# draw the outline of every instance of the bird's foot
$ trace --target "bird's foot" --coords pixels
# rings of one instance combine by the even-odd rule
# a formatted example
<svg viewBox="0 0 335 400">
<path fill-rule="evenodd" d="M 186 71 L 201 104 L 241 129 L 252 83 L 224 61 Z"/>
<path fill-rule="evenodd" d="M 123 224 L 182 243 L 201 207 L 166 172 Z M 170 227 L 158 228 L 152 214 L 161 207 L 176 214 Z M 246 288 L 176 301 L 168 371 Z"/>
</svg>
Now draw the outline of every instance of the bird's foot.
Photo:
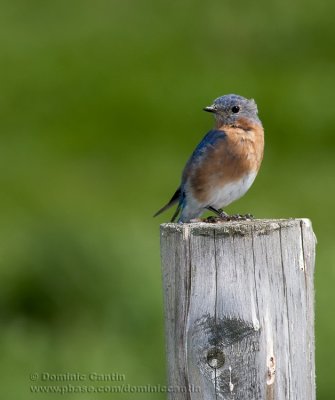
<svg viewBox="0 0 335 400">
<path fill-rule="evenodd" d="M 254 219 L 253 215 L 251 214 L 247 214 L 243 215 L 239 214 L 229 215 L 222 211 L 223 210 L 218 210 L 220 211 L 220 216 L 210 216 L 206 218 L 201 219 L 201 221 L 209 223 L 214 223 L 226 221 L 227 222 L 241 221 L 245 221 Z"/>
<path fill-rule="evenodd" d="M 220 218 L 226 220 L 228 217 L 229 219 L 229 216 L 226 212 L 225 213 L 223 209 L 218 209 L 219 215 Z"/>
<path fill-rule="evenodd" d="M 250 220 L 254 219 L 253 215 L 248 213 L 248 214 L 243 215 L 239 214 L 235 214 L 231 216 L 230 217 L 230 221 L 237 221 L 246 220 Z"/>
</svg>

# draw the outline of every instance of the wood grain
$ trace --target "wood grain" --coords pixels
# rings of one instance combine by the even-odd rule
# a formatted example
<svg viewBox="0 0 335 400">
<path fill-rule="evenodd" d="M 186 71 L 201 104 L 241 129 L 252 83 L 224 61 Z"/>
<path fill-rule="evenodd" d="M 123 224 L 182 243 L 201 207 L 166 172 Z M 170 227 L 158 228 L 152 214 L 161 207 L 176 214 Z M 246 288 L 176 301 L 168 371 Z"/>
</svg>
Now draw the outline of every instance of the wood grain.
<svg viewBox="0 0 335 400">
<path fill-rule="evenodd" d="M 260 220 L 218 223 L 166 224 L 161 225 L 161 252 L 164 295 L 166 339 L 168 370 L 169 399 L 183 400 L 218 399 L 315 400 L 314 335 L 314 292 L 313 283 L 315 248 L 315 238 L 310 222 L 305 219 L 285 220 Z"/>
</svg>

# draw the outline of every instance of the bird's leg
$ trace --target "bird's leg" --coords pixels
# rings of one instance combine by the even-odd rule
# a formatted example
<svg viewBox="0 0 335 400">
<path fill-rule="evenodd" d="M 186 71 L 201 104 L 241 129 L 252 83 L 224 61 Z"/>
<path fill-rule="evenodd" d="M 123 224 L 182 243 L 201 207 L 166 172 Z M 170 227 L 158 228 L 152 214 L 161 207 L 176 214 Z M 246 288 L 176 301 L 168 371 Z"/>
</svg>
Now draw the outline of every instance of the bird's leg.
<svg viewBox="0 0 335 400">
<path fill-rule="evenodd" d="M 220 208 L 219 210 L 218 208 L 218 210 L 220 214 L 218 214 L 222 217 L 229 217 L 229 215 L 225 212 L 224 211 L 224 210 Z"/>
<path fill-rule="evenodd" d="M 215 214 L 219 216 L 221 215 L 220 211 L 210 206 L 207 206 L 206 209 L 215 213 Z"/>
<path fill-rule="evenodd" d="M 213 212 L 220 217 L 224 219 L 228 218 L 230 216 L 221 209 L 216 209 L 213 207 L 209 206 L 205 208 L 208 208 L 206 209 Z"/>
</svg>

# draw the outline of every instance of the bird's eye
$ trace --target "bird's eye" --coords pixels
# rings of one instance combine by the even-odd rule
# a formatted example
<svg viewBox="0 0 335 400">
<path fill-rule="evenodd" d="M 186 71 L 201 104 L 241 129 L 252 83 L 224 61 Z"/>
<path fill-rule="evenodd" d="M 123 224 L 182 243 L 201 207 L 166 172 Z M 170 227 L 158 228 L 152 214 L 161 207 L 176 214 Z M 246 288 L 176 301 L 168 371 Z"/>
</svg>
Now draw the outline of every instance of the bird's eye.
<svg viewBox="0 0 335 400">
<path fill-rule="evenodd" d="M 233 113 L 238 113 L 240 111 L 240 107 L 238 106 L 233 106 L 231 110 Z"/>
</svg>

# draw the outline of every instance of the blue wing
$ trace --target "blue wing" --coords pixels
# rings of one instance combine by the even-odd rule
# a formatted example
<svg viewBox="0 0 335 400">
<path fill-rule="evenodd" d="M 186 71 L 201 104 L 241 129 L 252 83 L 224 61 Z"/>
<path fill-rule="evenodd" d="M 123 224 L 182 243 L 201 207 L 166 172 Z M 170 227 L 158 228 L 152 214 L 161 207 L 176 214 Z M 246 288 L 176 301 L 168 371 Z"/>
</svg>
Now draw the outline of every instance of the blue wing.
<svg viewBox="0 0 335 400">
<path fill-rule="evenodd" d="M 207 151 L 212 148 L 216 145 L 218 141 L 225 140 L 226 138 L 226 134 L 224 131 L 216 130 L 209 131 L 198 145 L 192 154 L 185 167 L 183 172 L 182 183 L 184 183 L 189 173 L 190 169 L 192 165 L 196 164 Z"/>
<path fill-rule="evenodd" d="M 224 140 L 226 136 L 225 132 L 218 130 L 210 130 L 205 136 L 195 149 L 187 163 L 184 169 L 182 177 L 182 183 L 170 200 L 166 205 L 157 212 L 154 216 L 156 216 L 173 206 L 174 204 L 178 203 L 177 208 L 172 218 L 171 222 L 173 222 L 183 207 L 185 199 L 184 187 L 183 186 L 186 180 L 191 167 L 199 161 L 204 153 L 208 150 L 216 145 L 219 140 Z"/>
</svg>

